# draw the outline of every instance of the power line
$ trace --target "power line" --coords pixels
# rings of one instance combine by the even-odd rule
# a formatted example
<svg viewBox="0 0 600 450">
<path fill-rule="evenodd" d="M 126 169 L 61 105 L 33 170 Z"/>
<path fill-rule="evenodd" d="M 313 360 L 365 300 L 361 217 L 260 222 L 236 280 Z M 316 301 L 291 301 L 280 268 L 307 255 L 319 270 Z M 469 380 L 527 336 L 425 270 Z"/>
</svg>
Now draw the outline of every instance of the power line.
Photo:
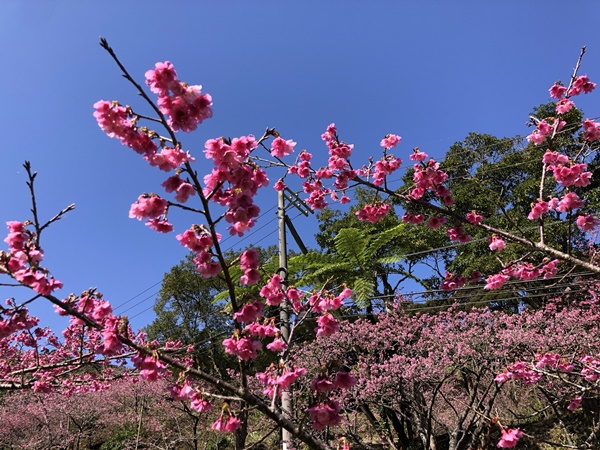
<svg viewBox="0 0 600 450">
<path fill-rule="evenodd" d="M 522 143 L 524 138 L 521 136 L 505 137 L 498 140 L 497 142 L 483 146 L 479 146 L 474 149 L 465 148 L 462 151 L 453 153 L 453 156 L 460 156 L 460 154 L 472 153 L 474 151 L 480 151 L 499 146 L 505 143 L 511 142 L 515 144 Z M 432 253 L 436 251 L 459 247 L 457 246 L 468 244 L 468 243 L 459 243 L 419 252 L 415 252 L 403 256 L 417 256 L 420 254 Z M 484 162 L 489 159 L 483 156 L 481 159 L 468 163 L 459 164 L 451 166 L 445 169 L 453 169 L 478 163 Z M 161 282 L 161 280 L 150 287 L 116 307 L 119 308 L 146 292 Z M 237 242 L 241 242 L 249 238 L 255 233 L 262 229 L 275 219 L 272 220 L 242 238 Z M 514 164 L 497 168 L 489 169 L 489 172 L 497 170 L 504 170 L 508 168 L 517 166 L 520 164 Z M 580 127 L 580 125 L 565 128 L 564 131 L 571 131 Z M 272 207 L 264 213 L 258 216 L 260 217 L 276 208 Z M 480 238 L 469 242 L 479 242 L 487 238 Z M 406 166 L 402 169 L 408 171 L 412 167 Z M 234 236 L 229 236 L 222 241 L 223 243 Z M 396 180 L 390 180 L 390 182 L 401 181 L 402 177 Z M 463 145 L 464 141 L 457 141 L 459 143 Z M 439 161 L 439 164 L 443 163 L 445 159 Z M 349 190 L 358 186 L 353 186 Z M 538 228 L 533 226 L 533 229 Z"/>
<path fill-rule="evenodd" d="M 162 283 L 162 279 L 151 286 L 137 294 L 128 300 L 114 307 L 115 310 L 121 308 L 125 305 L 141 295 L 156 286 Z M 261 226 L 261 227 L 254 229 L 238 242 L 240 242 L 250 237 L 258 232 L 270 224 L 272 224 L 276 219 L 275 217 Z M 277 208 L 276 207 L 272 207 L 266 211 L 259 216 L 265 215 Z M 221 243 L 225 242 L 234 236 L 230 235 L 222 240 Z M 230 247 L 227 251 L 231 250 L 234 247 Z M 264 240 L 263 238 L 257 242 Z"/>
<path fill-rule="evenodd" d="M 151 306 L 147 308 L 146 308 L 139 312 L 134 315 L 130 316 L 129 319 L 132 319 L 150 310 L 151 309 L 153 309 L 154 305 Z M 127 311 L 142 303 L 144 301 L 152 297 L 153 296 L 149 296 L 135 305 L 124 311 L 123 312 Z M 254 242 L 254 244 L 257 244 L 269 237 L 271 236 L 267 235 L 265 236 L 264 236 L 260 239 Z M 292 220 L 294 220 L 298 218 L 301 214 L 302 213 L 298 213 Z M 160 291 L 156 292 L 158 293 L 152 294 L 154 295 L 158 294 Z M 268 224 L 266 224 L 261 228 L 263 228 Z M 269 222 L 270 223 L 274 222 L 273 221 L 273 220 Z M 230 249 L 226 250 L 227 251 Z"/>
</svg>

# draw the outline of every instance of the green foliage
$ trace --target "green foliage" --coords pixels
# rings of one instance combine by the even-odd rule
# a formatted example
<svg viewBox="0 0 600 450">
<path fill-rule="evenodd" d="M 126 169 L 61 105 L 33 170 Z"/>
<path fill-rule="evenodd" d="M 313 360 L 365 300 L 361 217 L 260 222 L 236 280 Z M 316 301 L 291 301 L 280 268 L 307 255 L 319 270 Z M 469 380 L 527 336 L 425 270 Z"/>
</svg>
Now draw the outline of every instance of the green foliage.
<svg viewBox="0 0 600 450">
<path fill-rule="evenodd" d="M 408 252 L 407 247 L 401 244 L 401 238 L 406 227 L 392 214 L 377 225 L 358 221 L 354 213 L 355 209 L 344 216 L 327 210 L 321 213 L 321 233 L 317 236 L 317 240 L 328 246 L 323 253 L 311 252 L 290 258 L 291 273 L 297 273 L 296 285 L 318 288 L 326 283 L 336 286 L 345 284 L 353 290 L 358 307 L 372 307 L 371 298 L 382 294 L 378 291 L 381 285 L 386 294 L 393 293 L 394 288 L 389 284 L 389 275 L 394 274 L 403 274 L 404 270 L 397 264 L 403 260 L 402 254 Z"/>
<path fill-rule="evenodd" d="M 528 144 L 521 138 L 498 138 L 487 134 L 471 133 L 462 141 L 452 145 L 440 167 L 449 175 L 446 184 L 456 202 L 452 209 L 463 216 L 474 210 L 483 216 L 486 224 L 509 231 L 535 241 L 539 241 L 539 223 L 526 219 L 533 205 L 540 196 L 540 187 L 543 170 L 542 157 L 547 147 Z M 445 271 L 468 276 L 475 270 L 486 274 L 496 273 L 503 268 L 498 257 L 506 264 L 515 261 L 539 261 L 538 254 L 524 251 L 520 245 L 507 243 L 507 248 L 500 254 L 489 250 L 487 240 L 489 232 L 468 225 L 465 230 L 474 238 L 468 245 L 456 245 L 410 257 L 416 262 L 424 262 L 435 270 L 428 281 L 434 289 L 441 284 Z M 587 246 L 584 237 L 573 223 L 574 217 L 566 221 L 556 213 L 545 215 L 545 242 L 562 251 L 578 255 Z M 558 134 L 548 146 L 575 158 L 580 152 L 581 144 L 578 132 L 583 115 L 581 111 L 574 109 L 563 117 L 567 123 L 563 133 Z M 443 231 L 418 226 L 406 231 L 415 237 L 415 242 L 429 242 L 429 249 L 449 246 Z M 579 195 L 588 201 L 587 212 L 596 213 L 600 204 L 600 181 L 596 175 L 592 181 L 592 188 L 585 188 L 585 193 L 576 190 Z M 554 102 L 535 107 L 531 117 L 542 119 L 555 116 Z M 551 174 L 547 174 L 542 200 L 557 196 L 559 186 L 553 181 Z M 411 189 L 413 172 L 409 171 L 403 179 L 405 184 L 398 192 L 407 192 Z M 430 211 L 411 205 L 410 212 L 430 215 Z M 512 288 L 511 297 L 525 295 Z M 445 297 L 448 293 L 438 293 L 432 297 Z M 480 292 L 482 296 L 488 298 L 491 294 Z M 536 283 L 530 283 L 529 289 L 535 287 Z M 592 170 L 597 161 L 589 165 Z"/>
<path fill-rule="evenodd" d="M 130 442 L 136 439 L 137 431 L 137 425 L 133 423 L 125 423 L 112 430 L 111 434 L 108 438 L 99 448 L 101 450 L 123 450 L 130 447 Z"/>
<path fill-rule="evenodd" d="M 215 296 L 224 289 L 224 282 L 218 278 L 205 279 L 197 273 L 191 255 L 174 267 L 164 276 L 161 288 L 154 307 L 157 317 L 146 329 L 149 338 L 163 341 L 170 340 L 180 340 L 187 345 L 194 345 L 197 363 L 203 370 L 214 371 L 216 366 L 222 369 L 227 365 L 221 342 L 225 334 L 230 331 L 231 325 L 228 316 L 222 312 L 223 302 L 215 301 Z"/>
</svg>

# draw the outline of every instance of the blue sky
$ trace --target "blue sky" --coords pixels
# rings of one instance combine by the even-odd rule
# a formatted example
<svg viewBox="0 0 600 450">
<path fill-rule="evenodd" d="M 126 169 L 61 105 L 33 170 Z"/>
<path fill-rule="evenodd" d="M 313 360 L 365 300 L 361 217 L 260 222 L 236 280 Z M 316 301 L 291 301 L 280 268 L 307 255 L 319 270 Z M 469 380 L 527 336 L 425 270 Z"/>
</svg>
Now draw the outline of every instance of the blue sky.
<svg viewBox="0 0 600 450">
<path fill-rule="evenodd" d="M 201 152 L 205 140 L 218 136 L 261 135 L 266 127 L 276 127 L 285 139 L 293 139 L 320 159 L 327 156 L 320 135 L 328 124 L 335 121 L 342 139 L 355 144 L 355 163 L 378 151 L 378 143 L 387 132 L 404 137 L 397 154 L 407 156 L 415 146 L 440 159 L 450 145 L 472 131 L 508 136 L 529 133 L 524 124 L 532 107 L 548 100 L 547 88 L 558 79 L 568 80 L 582 44 L 588 46 L 582 69 L 594 81 L 600 80 L 600 35 L 596 24 L 600 3 L 585 0 L 568 6 L 558 1 L 504 2 L 292 1 L 171 1 L 105 1 L 101 2 L 21 0 L 4 0 L 0 5 L 1 52 L 4 68 L 0 73 L 0 122 L 2 129 L 2 176 L 0 180 L 0 221 L 28 219 L 29 205 L 22 162 L 28 158 L 38 172 L 38 199 L 42 217 L 47 218 L 71 202 L 77 209 L 50 229 L 44 238 L 47 265 L 65 285 L 62 295 L 96 286 L 119 310 L 131 316 L 135 328 L 151 322 L 153 296 L 164 273 L 186 255 L 173 234 L 159 235 L 127 216 L 130 204 L 143 192 L 159 191 L 166 174 L 148 166 L 136 154 L 103 135 L 92 116 L 92 105 L 99 99 L 114 100 L 140 107 L 140 101 L 98 42 L 99 35 L 105 36 L 138 81 L 158 61 L 171 60 L 183 81 L 201 85 L 214 99 L 214 118 L 203 123 L 196 133 L 180 137 L 186 149 L 196 156 L 199 173 L 210 169 Z M 263 216 L 256 228 L 266 225 L 243 243 L 275 244 L 276 240 L 274 211 Z M 313 217 L 295 222 L 308 243 L 316 228 Z M 600 115 L 594 95 L 577 100 L 588 116 Z M 277 195 L 269 188 L 260 199 L 264 211 L 275 204 Z M 49 325 L 60 323 L 49 310 L 40 307 L 35 309 Z M 185 230 L 193 219 L 184 215 L 174 218 L 177 232 Z M 2 288 L 3 297 L 22 296 L 24 292 Z M 224 247 L 237 245 L 235 239 L 227 240 Z"/>
</svg>

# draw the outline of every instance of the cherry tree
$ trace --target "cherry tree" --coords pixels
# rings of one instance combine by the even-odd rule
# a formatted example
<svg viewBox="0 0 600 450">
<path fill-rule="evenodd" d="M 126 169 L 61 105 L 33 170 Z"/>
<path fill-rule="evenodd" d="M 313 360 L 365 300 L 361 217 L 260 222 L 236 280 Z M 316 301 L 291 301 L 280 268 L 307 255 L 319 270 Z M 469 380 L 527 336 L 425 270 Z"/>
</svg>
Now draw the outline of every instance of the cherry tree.
<svg viewBox="0 0 600 450">
<path fill-rule="evenodd" d="M 136 92 L 147 102 L 148 111 L 138 111 L 117 101 L 98 100 L 93 114 L 103 132 L 139 154 L 145 162 L 167 174 L 162 186 L 166 194 L 142 193 L 132 205 L 128 215 L 160 233 L 173 233 L 177 227 L 176 241 L 193 253 L 197 272 L 205 278 L 220 277 L 224 286 L 235 330 L 223 343 L 226 352 L 238 357 L 238 369 L 228 378 L 221 378 L 200 369 L 191 356 L 191 350 L 176 342 L 149 342 L 144 334 L 131 331 L 125 319 L 114 315 L 109 302 L 94 290 L 60 299 L 54 294 L 62 285 L 43 264 L 43 252 L 40 241 L 43 232 L 72 208 L 67 208 L 45 223 L 38 219 L 34 186 L 35 175 L 26 163 L 32 202 L 32 220 L 8 222 L 9 233 L 5 241 L 10 247 L 0 255 L 0 269 L 14 284 L 30 288 L 35 294 L 25 302 L 8 301 L 0 327 L 7 362 L 2 373 L 6 387 L 32 387 L 39 391 L 92 385 L 108 381 L 115 370 L 108 366 L 97 380 L 79 366 L 129 359 L 143 380 L 170 379 L 172 397 L 189 403 L 189 408 L 200 413 L 216 408 L 220 412 L 212 427 L 216 432 L 235 433 L 236 448 L 244 448 L 248 432 L 248 417 L 252 410 L 313 449 L 331 448 L 321 429 L 334 429 L 342 423 L 342 404 L 323 387 L 332 382 L 338 394 L 352 387 L 355 377 L 342 367 L 330 373 L 310 373 L 296 358 L 297 327 L 314 320 L 317 339 L 333 336 L 340 330 L 339 310 L 354 294 L 345 286 L 290 287 L 285 273 L 263 273 L 256 250 L 245 250 L 232 260 L 223 253 L 222 233 L 242 237 L 254 226 L 261 211 L 254 199 L 269 183 L 266 169 L 280 170 L 274 188 L 279 191 L 299 178 L 309 207 L 322 210 L 329 202 L 349 203 L 351 187 L 362 186 L 372 189 L 374 199 L 356 213 L 360 220 L 376 223 L 392 211 L 386 197 L 394 197 L 405 204 L 404 222 L 446 228 L 450 241 L 469 242 L 471 226 L 490 233 L 490 251 L 501 252 L 507 240 L 522 246 L 525 256 L 517 261 L 503 261 L 500 273 L 487 274 L 485 289 L 496 289 L 511 280 L 550 279 L 574 266 L 600 274 L 593 251 L 588 259 L 548 245 L 544 238 L 544 215 L 551 211 L 586 233 L 597 229 L 600 219 L 580 212 L 585 206 L 577 191 L 589 185 L 592 177 L 585 163 L 600 135 L 600 124 L 588 118 L 582 122 L 581 152 L 572 159 L 553 147 L 553 141 L 563 128 L 561 116 L 571 108 L 574 96 L 591 92 L 595 86 L 585 75 L 578 75 L 580 58 L 568 85 L 556 84 L 549 91 L 557 101 L 556 116 L 537 122 L 529 140 L 548 149 L 544 156 L 538 200 L 528 216 L 540 228 L 537 242 L 518 233 L 489 226 L 477 210 L 465 215 L 454 212 L 452 194 L 444 184 L 447 177 L 435 160 L 416 148 L 412 155 L 414 185 L 408 194 L 395 192 L 387 178 L 401 168 L 402 160 L 391 152 L 402 140 L 393 133 L 382 138 L 383 157 L 355 167 L 351 162 L 353 145 L 342 141 L 334 124 L 328 126 L 322 137 L 330 154 L 324 166 L 306 150 L 289 162 L 297 144 L 270 127 L 258 138 L 252 135 L 207 140 L 203 155 L 212 162 L 211 172 L 202 175 L 192 166 L 197 157 L 181 138 L 212 116 L 212 97 L 197 86 L 181 81 L 171 62 L 158 63 L 144 75 L 151 95 L 133 78 L 105 40 L 100 41 Z M 71 319 L 62 341 L 37 326 L 37 320 L 27 315 L 26 304 L 41 298 L 49 301 Z M 303 379 L 314 379 L 310 386 L 315 393 L 303 416 L 296 420 L 280 401 L 281 395 Z M 282 336 L 273 318 L 265 317 L 265 306 L 288 310 L 292 323 L 290 336 Z M 265 350 L 280 362 L 257 374 L 253 362 Z M 169 212 L 176 208 L 191 214 L 191 223 L 184 228 L 169 221 Z M 521 432 L 503 426 L 500 444 L 511 447 L 517 442 Z M 427 422 L 424 446 L 432 439 L 432 418 L 423 411 L 410 419 Z M 550 178 L 562 187 L 562 194 L 546 201 L 544 189 Z M 446 280 L 451 288 L 481 281 L 480 277 Z M 475 416 L 489 412 L 471 406 L 462 420 L 476 423 Z M 484 390 L 497 390 L 499 386 L 488 380 Z M 416 365 L 416 357 L 402 356 Z M 343 435 L 342 447 L 350 446 Z M 57 350 L 48 352 L 47 342 Z M 429 213 L 416 213 L 417 206 Z M 312 430 L 302 425 L 309 420 Z M 487 371 L 502 369 L 492 365 Z"/>
</svg>

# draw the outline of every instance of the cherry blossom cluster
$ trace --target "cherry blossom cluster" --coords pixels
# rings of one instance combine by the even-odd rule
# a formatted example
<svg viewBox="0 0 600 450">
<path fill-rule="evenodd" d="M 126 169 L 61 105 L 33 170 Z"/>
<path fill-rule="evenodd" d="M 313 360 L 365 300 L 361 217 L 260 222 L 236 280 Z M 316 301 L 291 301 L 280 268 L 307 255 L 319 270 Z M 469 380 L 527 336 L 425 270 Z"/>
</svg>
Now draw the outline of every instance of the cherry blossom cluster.
<svg viewBox="0 0 600 450">
<path fill-rule="evenodd" d="M 214 423 L 211 427 L 214 430 L 223 433 L 228 433 L 236 431 L 241 426 L 241 422 L 238 418 L 234 416 L 229 407 L 226 412 L 225 410 Z"/>
<path fill-rule="evenodd" d="M 582 163 L 575 163 L 567 156 L 554 151 L 547 150 L 543 157 L 543 162 L 547 170 L 551 172 L 558 183 L 565 188 L 569 189 L 588 186 L 591 182 L 592 173 L 587 170 L 587 165 Z M 531 220 L 539 219 L 551 211 L 555 211 L 559 213 L 570 213 L 584 206 L 585 202 L 580 198 L 576 192 L 569 190 L 560 198 L 554 197 L 546 201 L 539 199 L 533 206 L 527 218 Z M 600 221 L 596 218 L 589 214 L 582 214 L 577 216 L 576 221 L 577 226 L 583 231 L 592 231 L 600 225 Z"/>
<path fill-rule="evenodd" d="M 6 299 L 7 308 L 0 307 L 0 339 L 6 338 L 12 334 L 22 330 L 28 330 L 38 325 L 40 319 L 30 316 L 26 308 L 16 308 L 16 306 L 13 299 Z"/>
<path fill-rule="evenodd" d="M 122 106 L 118 102 L 112 101 L 100 100 L 93 105 L 95 110 L 94 115 L 100 127 L 109 137 L 119 139 L 123 145 L 127 146 L 139 154 L 143 155 L 149 161 L 156 153 L 158 149 L 147 130 L 136 126 L 137 121 L 133 115 L 130 109 Z"/>
<path fill-rule="evenodd" d="M 469 277 L 469 278 L 446 271 L 445 275 L 444 280 L 440 286 L 440 289 L 444 291 L 452 291 L 460 288 L 468 283 L 473 283 L 481 281 L 482 277 L 481 273 L 477 271 L 472 272 Z"/>
<path fill-rule="evenodd" d="M 173 225 L 167 221 L 168 202 L 164 199 L 154 194 L 141 194 L 136 202 L 131 205 L 128 217 L 140 220 L 148 219 L 146 225 L 158 232 L 169 232 L 173 230 Z"/>
<path fill-rule="evenodd" d="M 341 405 L 336 400 L 328 400 L 328 401 L 318 404 L 308 409 L 313 425 L 314 430 L 324 430 L 326 427 L 335 426 L 341 423 L 342 419 L 339 413 L 340 413 Z"/>
<path fill-rule="evenodd" d="M 176 175 L 170 177 L 161 184 L 165 189 L 167 193 L 175 193 L 175 198 L 178 202 L 182 203 L 186 203 L 190 196 L 194 196 L 196 192 L 192 184 L 186 181 L 181 178 L 179 173 L 176 173 Z"/>
<path fill-rule="evenodd" d="M 240 283 L 244 285 L 253 285 L 260 281 L 260 274 L 258 270 L 260 264 L 258 251 L 255 249 L 250 249 L 243 252 L 240 257 L 240 268 L 245 272 L 240 279 Z"/>
<path fill-rule="evenodd" d="M 291 385 L 295 383 L 299 378 L 307 373 L 307 369 L 300 367 L 291 367 L 290 364 L 280 365 L 271 364 L 264 372 L 260 372 L 256 374 L 256 378 L 265 388 L 262 393 L 271 398 L 273 398 L 276 392 L 280 396 L 282 391 L 289 389 Z"/>
<path fill-rule="evenodd" d="M 186 379 L 182 385 L 176 384 L 169 388 L 171 395 L 175 400 L 182 401 L 190 401 L 190 407 L 191 409 L 200 413 L 210 411 L 214 406 L 204 397 L 200 391 L 192 387 L 190 381 Z"/>
<path fill-rule="evenodd" d="M 95 110 L 94 114 L 100 127 L 110 137 L 119 139 L 122 144 L 130 148 L 140 155 L 152 166 L 164 171 L 171 171 L 188 162 L 195 160 L 189 154 L 177 147 L 169 147 L 160 142 L 162 149 L 158 153 L 158 145 L 152 140 L 159 137 L 157 133 L 146 128 L 137 126 L 138 118 L 130 109 L 122 106 L 118 102 L 102 100 L 94 104 Z"/>
<path fill-rule="evenodd" d="M 483 289 L 493 290 L 499 289 L 512 278 L 527 281 L 536 279 L 541 277 L 544 279 L 549 279 L 555 276 L 558 272 L 559 268 L 558 269 L 559 260 L 555 260 L 535 266 L 530 263 L 526 263 L 522 262 L 508 267 L 504 269 L 499 273 L 489 276 L 486 280 L 486 284 Z"/>
<path fill-rule="evenodd" d="M 356 216 L 362 221 L 367 221 L 373 223 L 379 222 L 384 216 L 388 214 L 392 206 L 386 203 L 377 202 L 379 203 L 369 204 L 365 205 L 363 208 L 356 212 Z"/>
<path fill-rule="evenodd" d="M 571 385 L 577 386 L 577 379 L 582 379 L 589 383 L 589 385 L 581 385 L 578 390 L 568 402 L 567 409 L 573 411 L 578 409 L 581 405 L 583 399 L 582 394 L 594 388 L 597 381 L 600 377 L 600 355 L 594 356 L 588 354 L 579 357 L 578 361 L 573 361 L 573 355 L 563 356 L 559 353 L 547 352 L 549 353 L 536 354 L 536 362 L 532 363 L 525 361 L 517 361 L 509 366 L 502 372 L 497 375 L 495 379 L 498 383 L 504 383 L 510 380 L 518 380 L 525 384 L 534 384 L 539 382 L 546 376 L 551 376 L 554 374 L 560 374 L 561 378 L 567 376 L 573 376 L 575 382 L 571 382 Z"/>
<path fill-rule="evenodd" d="M 4 357 L 0 364 L 0 377 L 5 387 L 10 386 L 17 388 L 31 387 L 35 392 L 46 393 L 57 390 L 69 395 L 78 392 L 98 391 L 106 389 L 114 371 L 106 358 L 95 358 L 96 353 L 111 358 L 114 363 L 124 364 L 125 358 L 116 359 L 123 354 L 123 347 L 117 336 L 123 326 L 118 319 L 112 316 L 110 305 L 102 299 L 98 293 L 87 292 L 78 297 L 72 295 L 64 301 L 64 304 L 82 314 L 89 314 L 90 321 L 97 319 L 101 330 L 89 326 L 78 318 L 71 317 L 70 323 L 63 331 L 61 340 L 47 328 L 39 327 L 39 319 L 29 315 L 26 308 L 17 306 L 13 300 L 7 301 L 8 308 L 2 310 L 2 315 L 7 317 L 0 320 L 0 351 Z M 94 361 L 106 368 L 100 373 L 75 371 L 79 367 Z M 64 309 L 57 308 L 64 314 Z"/>
<path fill-rule="evenodd" d="M 44 295 L 50 294 L 57 289 L 62 288 L 63 283 L 55 279 L 47 270 L 40 266 L 40 263 L 43 259 L 44 254 L 42 249 L 38 246 L 35 238 L 35 234 L 26 228 L 27 223 L 15 221 L 9 221 L 7 224 L 9 232 L 7 237 L 3 240 L 9 245 L 9 252 L 0 251 L 0 273 L 6 273 L 23 285 L 29 287 L 39 294 Z"/>
<path fill-rule="evenodd" d="M 413 165 L 414 170 L 413 179 L 416 184 L 408 196 L 410 199 L 417 200 L 423 198 L 427 192 L 432 192 L 441 200 L 444 205 L 451 206 L 454 202 L 448 190 L 443 184 L 448 177 L 446 173 L 439 168 L 439 163 L 432 158 L 425 162 L 428 155 L 416 149 L 410 159 L 418 161 Z"/>
<path fill-rule="evenodd" d="M 166 366 L 160 361 L 155 357 L 140 354 L 131 358 L 134 365 L 139 371 L 141 378 L 142 378 L 148 381 L 156 381 L 159 377 L 160 373 L 165 370 Z"/>
<path fill-rule="evenodd" d="M 167 61 L 163 63 L 156 63 L 155 68 L 146 72 L 146 83 L 150 88 L 152 92 L 158 95 L 158 105 L 162 113 L 169 117 L 169 126 L 175 131 L 181 130 L 185 132 L 190 132 L 196 129 L 198 125 L 208 118 L 212 117 L 212 99 L 210 95 L 202 93 L 202 85 L 190 86 L 177 79 L 177 74 L 172 64 Z"/>
<path fill-rule="evenodd" d="M 230 143 L 223 138 L 208 140 L 205 144 L 205 157 L 213 161 L 214 167 L 211 173 L 204 177 L 204 195 L 213 201 L 227 208 L 225 215 L 225 221 L 230 224 L 230 234 L 241 236 L 253 226 L 260 212 L 260 208 L 255 204 L 253 199 L 256 195 L 259 188 L 267 186 L 269 181 L 264 170 L 249 162 L 250 153 L 259 145 L 253 135 L 233 139 Z"/>
<path fill-rule="evenodd" d="M 309 195 L 305 202 L 313 209 L 319 210 L 325 208 L 328 204 L 326 197 L 330 196 L 332 200 L 347 203 L 350 199 L 344 194 L 350 183 L 357 175 L 366 175 L 366 171 L 362 169 L 356 170 L 352 169 L 349 160 L 354 145 L 338 140 L 336 125 L 332 123 L 327 128 L 326 132 L 321 136 L 329 150 L 329 157 L 327 166 L 316 170 L 312 169 L 311 164 L 312 154 L 305 151 L 301 152 L 296 163 L 288 168 L 288 172 L 307 180 L 302 184 L 304 192 Z M 332 188 L 325 187 L 324 180 L 333 179 Z M 381 170 L 389 170 L 391 166 L 383 164 Z M 393 166 L 393 158 L 387 161 Z"/>
<path fill-rule="evenodd" d="M 196 264 L 197 270 L 203 277 L 208 278 L 213 277 L 219 274 L 221 270 L 219 262 L 215 260 L 212 250 L 214 243 L 212 236 L 205 227 L 198 225 L 194 225 L 183 233 L 176 236 L 181 245 L 187 248 L 192 252 L 196 254 L 194 261 Z M 221 236 L 217 234 L 219 240 Z"/>
<path fill-rule="evenodd" d="M 256 358 L 263 345 L 261 340 L 268 338 L 274 339 L 265 346 L 269 350 L 282 354 L 288 350 L 290 343 L 284 340 L 272 317 L 263 319 L 264 304 L 271 306 L 280 306 L 285 299 L 289 301 L 295 313 L 300 318 L 309 313 L 318 314 L 316 332 L 317 337 L 331 336 L 339 330 L 339 322 L 331 312 L 337 310 L 344 304 L 344 300 L 352 297 L 352 290 L 344 286 L 338 295 L 325 291 L 303 294 L 294 287 L 284 288 L 284 281 L 280 275 L 274 274 L 260 290 L 260 296 L 265 300 L 253 300 L 242 305 L 234 315 L 236 322 L 245 324 L 244 329 L 236 329 L 232 336 L 224 340 L 223 344 L 226 352 L 235 355 L 241 360 L 246 361 Z M 283 361 L 278 365 L 273 365 L 267 370 L 256 375 L 257 380 L 265 387 L 264 394 L 273 397 L 276 393 L 289 388 L 298 378 L 306 373 L 306 369 L 292 365 L 288 362 Z M 313 386 L 313 390 L 320 392 L 330 391 L 335 388 L 349 388 L 353 383 L 353 378 L 348 372 L 340 371 L 331 383 L 331 389 L 324 389 L 326 382 L 324 378 Z M 320 414 L 312 427 L 318 430 L 324 420 Z M 246 265 L 246 259 L 255 260 L 252 253 L 241 258 L 242 265 Z M 328 402 L 315 405 L 315 411 L 329 404 Z"/>
<path fill-rule="evenodd" d="M 519 439 L 523 436 L 523 432 L 519 428 L 513 429 L 507 427 L 501 428 L 501 438 L 497 445 L 498 448 L 514 448 L 517 444 Z"/>
<path fill-rule="evenodd" d="M 512 448 L 522 435 L 516 423 L 506 426 L 490 415 L 497 409 L 493 402 L 504 402 L 515 394 L 514 389 L 504 395 L 505 380 L 519 380 L 523 390 L 547 377 L 548 381 L 544 387 L 554 401 L 561 398 L 561 404 L 571 410 L 579 408 L 587 394 L 593 399 L 598 390 L 597 381 L 600 377 L 600 356 L 595 356 L 600 349 L 597 342 L 585 337 L 597 334 L 599 327 L 600 307 L 592 287 L 583 300 L 553 300 L 540 309 L 525 309 L 520 315 L 484 309 L 460 310 L 428 313 L 405 309 L 402 303 L 388 305 L 388 312 L 380 315 L 375 323 L 365 320 L 346 322 L 335 337 L 319 340 L 320 347 L 307 348 L 307 358 L 315 364 L 327 354 L 330 359 L 344 361 L 349 353 L 358 360 L 352 373 L 358 382 L 346 401 L 350 404 L 369 404 L 375 407 L 383 405 L 397 411 L 418 411 L 423 413 L 420 420 L 411 424 L 426 430 L 429 419 L 450 434 L 469 429 L 485 433 L 485 428 L 475 426 L 488 414 L 489 427 L 499 425 L 502 432 L 500 448 Z M 477 391 L 483 403 L 489 402 L 489 408 L 471 412 L 466 400 Z M 333 377 L 323 381 L 319 376 L 312 383 L 327 388 Z M 588 354 L 580 355 L 582 338 L 587 341 Z M 536 360 L 531 364 L 525 359 L 537 352 Z M 475 443 L 483 436 L 472 435 Z M 336 398 L 343 406 L 344 399 Z M 496 383 L 498 391 L 491 389 Z"/>
<path fill-rule="evenodd" d="M 222 341 L 226 352 L 235 355 L 242 360 L 249 360 L 257 358 L 258 354 L 257 352 L 262 348 L 262 343 L 251 336 L 246 336 L 240 337 L 235 335 Z"/>
<path fill-rule="evenodd" d="M 97 336 L 98 341 L 95 347 L 95 352 L 107 356 L 114 356 L 120 353 L 124 346 L 118 338 L 121 325 L 121 319 L 112 314 L 112 307 L 109 302 L 104 300 L 101 294 L 93 290 L 82 293 L 77 300 L 72 296 L 66 299 L 66 304 L 85 316 L 92 319 L 102 327 L 101 336 Z M 84 321 L 76 316 L 70 315 L 70 323 L 75 333 L 77 333 L 77 327 L 84 327 L 88 324 Z M 56 312 L 60 315 L 69 315 L 69 313 L 59 306 L 55 306 Z"/>
<path fill-rule="evenodd" d="M 536 128 L 531 134 L 527 136 L 527 140 L 534 143 L 535 145 L 539 145 L 546 141 L 549 137 L 559 132 L 563 129 L 566 124 L 566 121 L 558 119 L 554 119 L 552 123 L 548 123 L 546 120 L 542 120 L 537 123 Z"/>
</svg>

